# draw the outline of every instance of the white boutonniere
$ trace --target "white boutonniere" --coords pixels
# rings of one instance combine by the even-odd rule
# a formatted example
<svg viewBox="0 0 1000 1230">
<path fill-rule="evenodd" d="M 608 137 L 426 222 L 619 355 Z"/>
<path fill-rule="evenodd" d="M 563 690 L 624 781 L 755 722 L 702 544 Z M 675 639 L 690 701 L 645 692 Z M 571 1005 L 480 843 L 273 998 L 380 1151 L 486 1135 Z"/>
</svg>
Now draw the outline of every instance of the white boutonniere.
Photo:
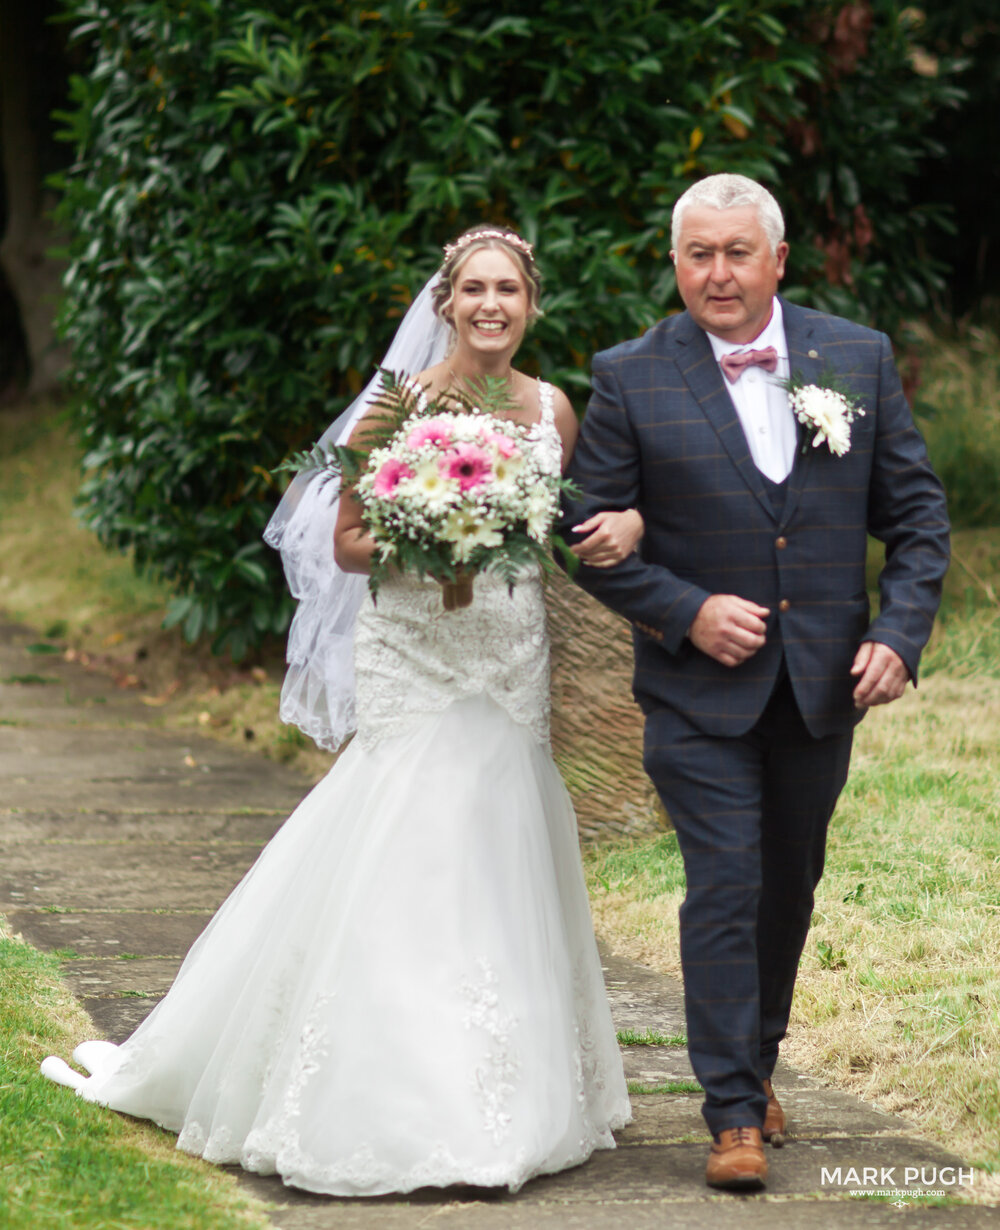
<svg viewBox="0 0 1000 1230">
<path fill-rule="evenodd" d="M 851 425 L 856 417 L 863 417 L 865 412 L 851 393 L 844 388 L 839 377 L 831 371 L 825 371 L 819 383 L 806 383 L 798 372 L 785 383 L 793 413 L 804 429 L 803 455 L 811 445 L 814 449 L 825 443 L 834 456 L 842 456 L 849 452 L 851 445 Z"/>
</svg>

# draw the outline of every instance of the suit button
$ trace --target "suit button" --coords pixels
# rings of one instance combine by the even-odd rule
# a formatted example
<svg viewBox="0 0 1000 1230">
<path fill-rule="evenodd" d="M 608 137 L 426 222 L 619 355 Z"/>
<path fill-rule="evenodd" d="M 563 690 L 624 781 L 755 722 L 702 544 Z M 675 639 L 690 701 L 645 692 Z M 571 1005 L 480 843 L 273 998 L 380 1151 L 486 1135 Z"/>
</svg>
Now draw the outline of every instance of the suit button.
<svg viewBox="0 0 1000 1230">
<path fill-rule="evenodd" d="M 787 599 L 781 599 L 778 605 L 779 612 L 786 612 L 790 609 L 791 605 L 790 601 Z"/>
<path fill-rule="evenodd" d="M 778 550 L 784 550 L 787 546 L 787 539 L 783 536 L 779 536 L 776 540 L 775 545 Z"/>
</svg>

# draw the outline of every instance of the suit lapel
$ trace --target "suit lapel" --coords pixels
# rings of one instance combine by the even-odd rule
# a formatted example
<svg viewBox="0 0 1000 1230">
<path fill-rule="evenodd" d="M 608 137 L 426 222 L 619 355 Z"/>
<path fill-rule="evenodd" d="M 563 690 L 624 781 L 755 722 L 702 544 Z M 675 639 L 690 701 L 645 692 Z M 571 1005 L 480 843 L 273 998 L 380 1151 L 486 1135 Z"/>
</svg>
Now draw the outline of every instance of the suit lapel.
<svg viewBox="0 0 1000 1230">
<path fill-rule="evenodd" d="M 798 307 L 782 299 L 783 322 L 789 357 L 789 369 L 792 377 L 800 377 L 804 383 L 819 383 L 828 361 L 815 343 L 813 326 L 808 315 Z M 798 443 L 781 520 L 781 529 L 788 524 L 797 507 L 808 477 L 815 449 L 809 448 L 803 453 L 803 427 L 796 423 Z"/>
<path fill-rule="evenodd" d="M 771 517 L 777 519 L 758 470 L 750 454 L 743 429 L 706 335 L 686 313 L 679 321 L 674 337 L 673 357 L 695 400 L 715 430 L 722 445 L 750 490 Z"/>
</svg>

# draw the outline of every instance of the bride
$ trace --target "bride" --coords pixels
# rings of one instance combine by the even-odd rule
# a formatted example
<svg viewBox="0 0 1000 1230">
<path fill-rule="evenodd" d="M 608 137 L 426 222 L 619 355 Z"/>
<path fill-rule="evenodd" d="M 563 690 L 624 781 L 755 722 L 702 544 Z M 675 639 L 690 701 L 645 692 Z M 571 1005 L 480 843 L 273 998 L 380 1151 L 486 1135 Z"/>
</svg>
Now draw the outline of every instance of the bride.
<svg viewBox="0 0 1000 1230">
<path fill-rule="evenodd" d="M 42 1071 L 90 1100 L 177 1131 L 179 1148 L 218 1163 L 233 1163 L 314 1192 L 357 1197 L 461 1183 L 517 1189 L 531 1177 L 582 1163 L 631 1117 L 615 1033 L 608 1009 L 580 864 L 574 813 L 549 751 L 548 646 L 540 575 L 532 570 L 513 589 L 487 572 L 476 577 L 472 605 L 444 613 L 438 583 L 407 574 L 383 582 L 375 604 L 366 591 L 372 543 L 350 490 L 331 502 L 330 487 L 303 476 L 294 483 L 268 528 L 300 605 L 290 639 L 282 713 L 329 747 L 358 732 L 329 773 L 299 805 L 194 944 L 167 995 L 125 1044 L 83 1042 L 73 1056 L 88 1078 L 51 1056 Z M 483 375 L 506 380 L 510 409 L 547 471 L 557 475 L 576 442 L 576 421 L 566 395 L 510 366 L 526 328 L 538 313 L 539 277 L 530 245 L 515 233 L 486 226 L 467 231 L 445 250 L 445 262 L 407 314 L 384 366 L 416 373 L 416 396 L 462 391 Z M 632 550 L 643 527 L 638 513 L 603 513 L 581 526 L 576 552 L 593 565 L 611 565 Z M 379 378 L 323 439 L 359 439 Z"/>
</svg>

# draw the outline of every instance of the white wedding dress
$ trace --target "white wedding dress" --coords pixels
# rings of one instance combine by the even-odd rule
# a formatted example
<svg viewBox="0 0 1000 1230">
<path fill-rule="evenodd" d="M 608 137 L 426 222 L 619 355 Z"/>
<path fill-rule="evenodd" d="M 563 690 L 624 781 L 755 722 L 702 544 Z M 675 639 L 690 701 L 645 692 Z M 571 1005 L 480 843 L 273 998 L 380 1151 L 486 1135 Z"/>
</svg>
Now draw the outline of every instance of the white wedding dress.
<svg viewBox="0 0 1000 1230">
<path fill-rule="evenodd" d="M 512 591 L 491 575 L 477 576 L 472 606 L 444 614 L 438 585 L 410 578 L 387 584 L 361 608 L 356 631 L 358 734 L 331 770 L 284 824 L 193 946 L 167 996 L 124 1044 L 84 1043 L 74 1058 L 93 1073 L 87 1080 L 59 1060 L 46 1060 L 46 1075 L 77 1087 L 82 1097 L 177 1131 L 179 1148 L 218 1163 L 233 1163 L 311 1191 L 355 1197 L 461 1183 L 517 1189 L 531 1177 L 580 1164 L 632 1117 L 604 987 L 579 858 L 575 816 L 548 747 L 548 645 L 540 577 L 532 572 Z M 559 446 L 548 392 L 533 444 L 558 468 Z"/>
</svg>

